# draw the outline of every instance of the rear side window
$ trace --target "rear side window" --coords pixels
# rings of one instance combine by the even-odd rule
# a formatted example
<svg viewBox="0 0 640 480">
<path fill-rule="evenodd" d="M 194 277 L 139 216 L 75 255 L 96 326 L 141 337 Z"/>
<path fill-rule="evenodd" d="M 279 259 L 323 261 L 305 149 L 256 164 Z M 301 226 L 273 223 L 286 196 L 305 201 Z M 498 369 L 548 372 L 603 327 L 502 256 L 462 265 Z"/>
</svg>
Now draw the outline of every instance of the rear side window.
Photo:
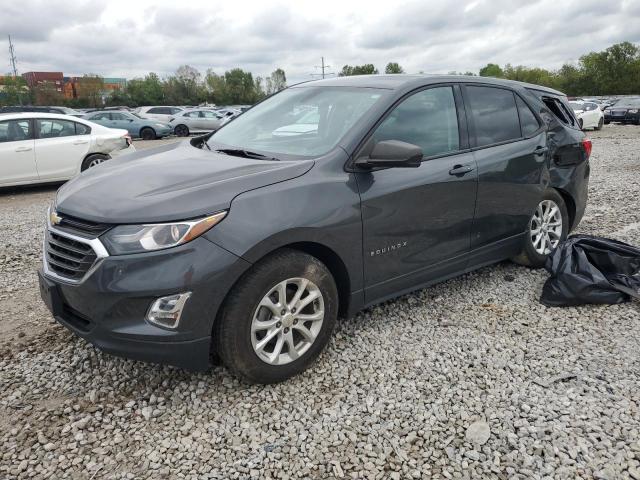
<svg viewBox="0 0 640 480">
<path fill-rule="evenodd" d="M 535 115 L 528 106 L 520 97 L 516 96 L 516 102 L 520 119 L 521 128 L 522 132 L 522 136 L 526 137 L 532 134 L 537 131 L 541 127 Z"/>
<path fill-rule="evenodd" d="M 152 114 L 172 114 L 172 110 L 170 108 L 166 107 L 157 107 L 149 109 L 147 113 Z"/>
<path fill-rule="evenodd" d="M 182 111 L 182 109 L 174 107 L 170 109 L 171 113 L 172 114 L 176 114 Z"/>
<path fill-rule="evenodd" d="M 99 113 L 101 114 L 97 114 L 91 117 L 90 116 L 90 120 L 109 120 L 109 114 L 107 113 Z"/>
<path fill-rule="evenodd" d="M 12 120 L 0 122 L 0 143 L 27 140 L 32 139 L 31 122 L 27 119 L 22 120 Z"/>
<path fill-rule="evenodd" d="M 79 135 L 86 135 L 91 133 L 91 128 L 84 124 L 75 122 L 75 126 L 76 134 Z"/>
<path fill-rule="evenodd" d="M 380 125 L 373 136 L 376 141 L 391 140 L 397 140 L 420 146 L 425 157 L 437 155 L 459 150 L 459 135 L 456 108 L 452 87 L 437 87 L 424 90 L 414 94 L 398 105 Z"/>
<path fill-rule="evenodd" d="M 483 146 L 517 139 L 521 137 L 519 117 L 513 92 L 502 88 L 471 86 L 467 86 L 467 96 L 475 130 L 477 146 Z"/>
<path fill-rule="evenodd" d="M 56 138 L 76 135 L 75 122 L 61 119 L 36 119 L 37 126 L 38 138 Z"/>
<path fill-rule="evenodd" d="M 541 97 L 544 103 L 554 115 L 556 117 L 563 123 L 572 126 L 576 126 L 573 115 L 569 110 L 558 98 L 552 97 Z"/>
</svg>

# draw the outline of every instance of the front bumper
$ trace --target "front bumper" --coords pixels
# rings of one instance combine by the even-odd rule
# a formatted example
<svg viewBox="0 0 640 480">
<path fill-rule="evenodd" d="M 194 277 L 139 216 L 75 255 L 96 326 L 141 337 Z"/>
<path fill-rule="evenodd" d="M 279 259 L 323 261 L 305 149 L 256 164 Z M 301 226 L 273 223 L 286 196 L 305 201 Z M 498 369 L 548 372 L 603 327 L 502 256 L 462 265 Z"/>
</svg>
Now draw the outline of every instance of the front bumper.
<svg viewBox="0 0 640 480">
<path fill-rule="evenodd" d="M 627 112 L 623 115 L 613 115 L 610 113 L 605 113 L 604 118 L 606 122 L 627 123 L 632 123 L 636 124 L 640 123 L 640 113 L 635 113 L 635 114 Z"/>
<path fill-rule="evenodd" d="M 41 294 L 55 320 L 76 334 L 108 353 L 133 359 L 173 365 L 195 371 L 207 369 L 209 364 L 212 326 L 218 310 L 229 288 L 248 267 L 248 263 L 204 238 L 200 237 L 184 245 L 159 251 L 140 254 L 101 257 L 80 283 L 68 282 L 48 271 L 45 257 L 44 269 L 39 272 Z M 174 329 L 163 328 L 147 322 L 145 318 L 150 305 L 159 297 L 179 293 L 191 290 L 192 295 L 185 305 L 178 327 Z"/>
</svg>

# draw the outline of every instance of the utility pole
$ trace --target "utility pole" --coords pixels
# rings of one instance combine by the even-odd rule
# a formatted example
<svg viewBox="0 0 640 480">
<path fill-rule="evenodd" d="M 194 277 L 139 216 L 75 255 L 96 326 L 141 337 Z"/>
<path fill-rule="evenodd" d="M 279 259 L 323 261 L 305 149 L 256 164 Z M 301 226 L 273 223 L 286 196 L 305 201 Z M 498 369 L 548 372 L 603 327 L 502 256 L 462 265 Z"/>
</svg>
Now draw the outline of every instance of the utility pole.
<svg viewBox="0 0 640 480">
<path fill-rule="evenodd" d="M 322 79 L 324 79 L 326 75 L 332 75 L 335 73 L 331 72 L 325 72 L 325 70 L 329 69 L 331 65 L 325 65 L 324 58 L 325 57 L 321 57 L 321 66 L 315 66 L 314 68 L 322 69 L 321 70 L 322 74 L 311 74 L 312 76 L 315 75 L 321 75 Z"/>
<path fill-rule="evenodd" d="M 17 67 L 16 63 L 17 61 L 13 44 L 11 38 L 10 34 L 8 37 L 9 41 L 9 50 L 10 62 L 12 69 L 12 71 L 14 78 L 18 76 Z"/>
</svg>

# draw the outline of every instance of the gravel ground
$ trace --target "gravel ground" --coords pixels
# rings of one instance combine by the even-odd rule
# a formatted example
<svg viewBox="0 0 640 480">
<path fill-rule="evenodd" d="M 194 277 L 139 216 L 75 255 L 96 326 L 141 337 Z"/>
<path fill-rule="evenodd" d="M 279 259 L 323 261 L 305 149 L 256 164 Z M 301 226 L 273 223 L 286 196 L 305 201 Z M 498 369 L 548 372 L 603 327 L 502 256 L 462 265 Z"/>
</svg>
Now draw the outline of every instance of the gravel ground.
<svg viewBox="0 0 640 480">
<path fill-rule="evenodd" d="M 3 312 L 0 329 L 0 478 L 392 478 L 563 478 L 640 479 L 639 304 L 550 309 L 537 302 L 546 274 L 505 262 L 366 310 L 339 325 L 330 345 L 310 371 L 276 386 L 247 386 L 218 366 L 201 375 L 104 355 L 51 321 L 37 294 L 35 271 L 40 261 L 43 214 L 55 191 L 54 187 L 0 191 L 0 300 Z M 578 232 L 602 235 L 637 244 L 640 237 L 640 127 L 609 126 L 588 135 L 594 140 L 589 207 Z"/>
</svg>

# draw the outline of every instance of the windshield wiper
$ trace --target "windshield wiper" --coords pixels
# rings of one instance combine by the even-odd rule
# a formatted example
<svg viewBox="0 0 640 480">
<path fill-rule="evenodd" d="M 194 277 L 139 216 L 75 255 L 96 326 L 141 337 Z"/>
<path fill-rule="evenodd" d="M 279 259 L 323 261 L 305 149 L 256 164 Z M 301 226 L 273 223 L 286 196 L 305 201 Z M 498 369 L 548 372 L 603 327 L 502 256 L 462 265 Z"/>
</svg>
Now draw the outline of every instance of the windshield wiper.
<svg viewBox="0 0 640 480">
<path fill-rule="evenodd" d="M 270 157 L 259 153 L 246 150 L 242 149 L 217 149 L 216 152 L 223 153 L 228 155 L 254 159 L 278 161 L 279 159 L 274 157 Z"/>
</svg>

